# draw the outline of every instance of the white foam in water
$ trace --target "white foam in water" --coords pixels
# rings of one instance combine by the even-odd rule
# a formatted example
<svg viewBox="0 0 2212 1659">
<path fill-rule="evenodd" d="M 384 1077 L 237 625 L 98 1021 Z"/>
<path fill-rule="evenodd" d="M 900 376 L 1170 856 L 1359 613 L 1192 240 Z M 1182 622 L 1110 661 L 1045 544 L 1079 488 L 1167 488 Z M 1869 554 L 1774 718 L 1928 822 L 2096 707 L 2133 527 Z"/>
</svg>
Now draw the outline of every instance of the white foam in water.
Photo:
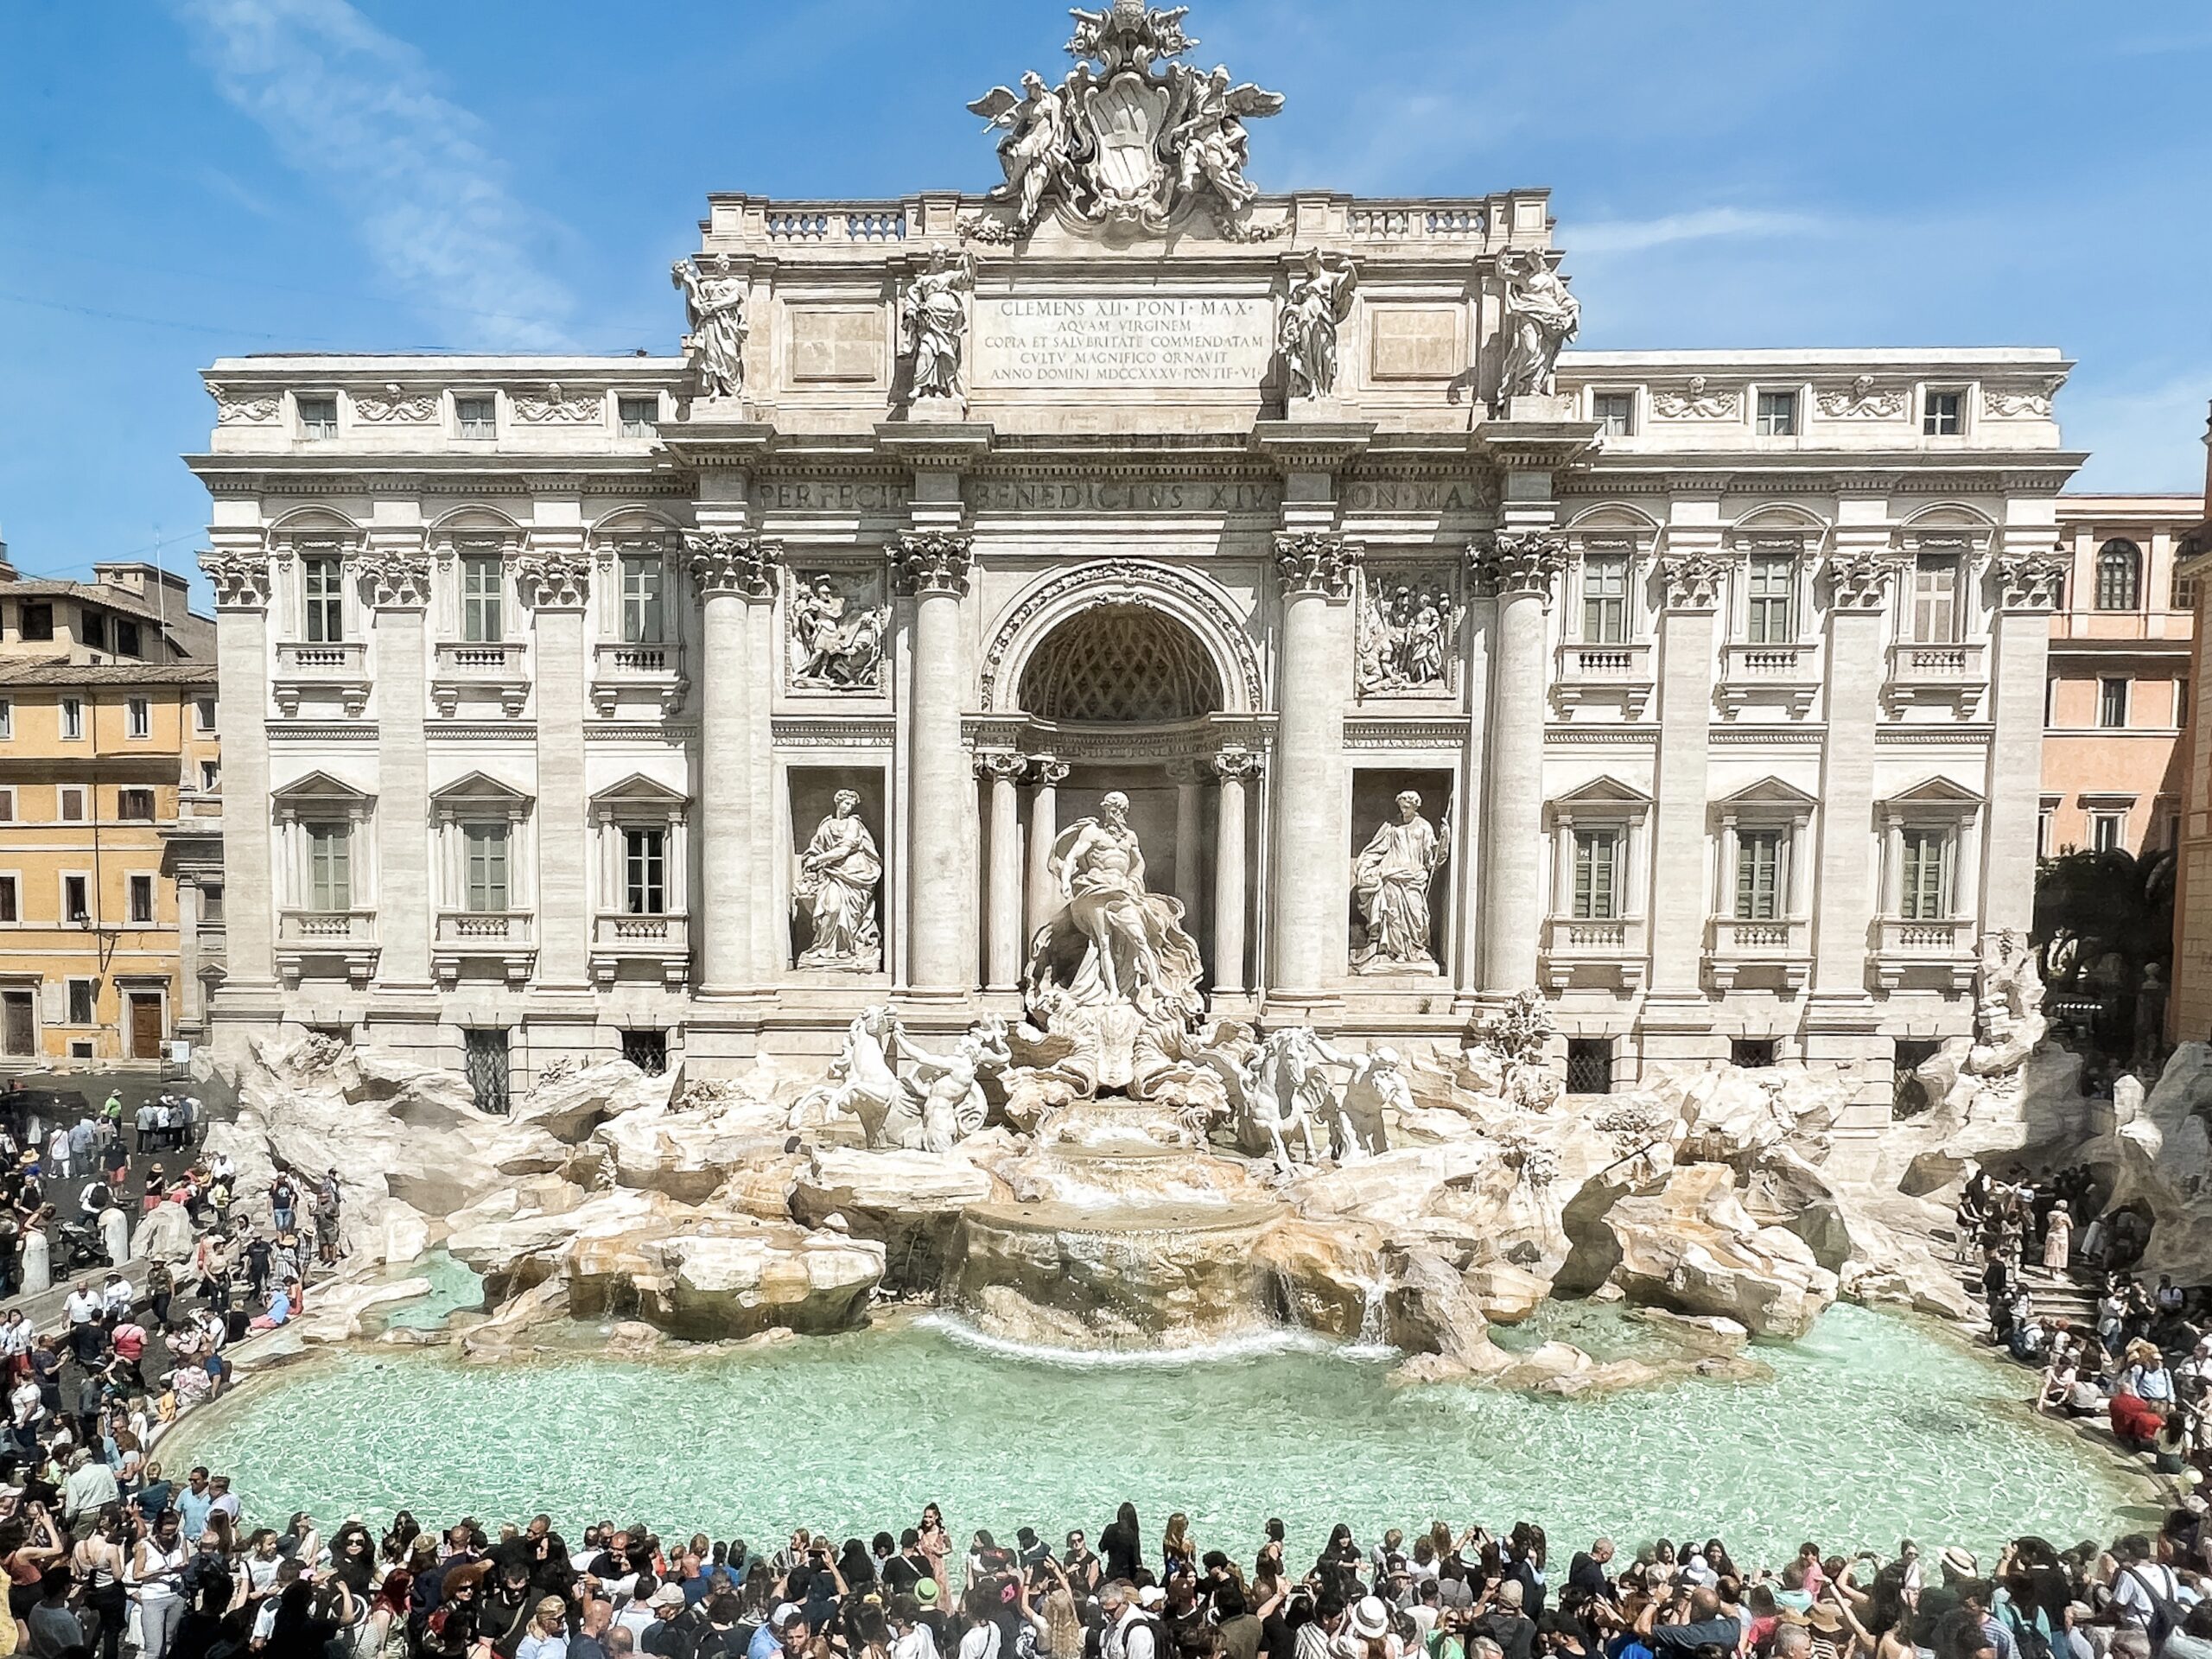
<svg viewBox="0 0 2212 1659">
<path fill-rule="evenodd" d="M 985 1332 L 957 1316 L 937 1312 L 915 1320 L 916 1327 L 934 1331 L 956 1343 L 1006 1358 L 1076 1370 L 1162 1370 L 1288 1353 L 1337 1354 L 1346 1357 L 1371 1358 L 1394 1355 L 1396 1351 L 1385 1348 L 1370 1353 L 1334 1344 L 1309 1332 L 1270 1326 L 1207 1344 L 1135 1350 L 1093 1350 L 1021 1343 Z"/>
</svg>

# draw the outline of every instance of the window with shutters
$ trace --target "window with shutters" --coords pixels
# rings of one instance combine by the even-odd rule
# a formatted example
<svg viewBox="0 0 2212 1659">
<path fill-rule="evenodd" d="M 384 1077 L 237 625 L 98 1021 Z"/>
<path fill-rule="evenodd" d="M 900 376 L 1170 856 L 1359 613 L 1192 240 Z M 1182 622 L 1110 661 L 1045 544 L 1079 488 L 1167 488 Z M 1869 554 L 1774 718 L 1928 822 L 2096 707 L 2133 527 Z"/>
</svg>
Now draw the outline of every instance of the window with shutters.
<svg viewBox="0 0 2212 1659">
<path fill-rule="evenodd" d="M 624 554 L 620 564 L 622 640 L 628 644 L 658 644 L 664 642 L 664 572 L 660 559 L 652 555 Z"/>
<path fill-rule="evenodd" d="M 1914 562 L 1911 616 L 1912 640 L 1920 643 L 1948 643 L 1956 639 L 1957 602 L 1961 563 L 1957 553 L 1923 551 L 1917 555 Z"/>
<path fill-rule="evenodd" d="M 1747 571 L 1747 641 L 1758 645 L 1796 644 L 1797 636 L 1794 602 L 1796 580 L 1796 558 L 1787 551 L 1754 551 L 1751 556 Z"/>
<path fill-rule="evenodd" d="M 90 921 L 89 889 L 89 878 L 82 874 L 68 874 L 62 878 L 63 918 L 73 925 Z"/>
<path fill-rule="evenodd" d="M 309 857 L 309 908 L 324 912 L 349 911 L 353 907 L 350 867 L 351 825 L 345 823 L 312 823 L 305 826 Z"/>
<path fill-rule="evenodd" d="M 1901 918 L 1905 920 L 1928 921 L 1949 919 L 1952 899 L 1954 831 L 1944 827 L 1906 826 L 1902 832 Z"/>
<path fill-rule="evenodd" d="M 95 1022 L 97 981 L 86 978 L 73 978 L 67 981 L 67 1022 L 74 1025 L 88 1025 Z"/>
<path fill-rule="evenodd" d="M 473 552 L 461 557 L 463 639 L 470 643 L 498 643 L 504 640 L 504 559 L 499 552 Z"/>
<path fill-rule="evenodd" d="M 145 739 L 150 737 L 152 726 L 149 698 L 135 696 L 126 699 L 126 736 L 132 739 Z"/>
<path fill-rule="evenodd" d="M 1618 828 L 1576 829 L 1573 838 L 1573 916 L 1576 919 L 1618 919 L 1621 914 L 1620 880 L 1624 836 Z"/>
<path fill-rule="evenodd" d="M 155 880 L 151 874 L 131 874 L 128 879 L 128 907 L 130 922 L 141 925 L 151 924 L 155 919 Z"/>
<path fill-rule="evenodd" d="M 309 643 L 337 643 L 344 640 L 343 561 L 337 556 L 324 555 L 302 559 L 302 573 L 305 637 Z"/>
<path fill-rule="evenodd" d="M 155 791 L 149 788 L 123 788 L 118 791 L 118 817 L 120 820 L 136 822 L 151 822 L 156 815 Z"/>
<path fill-rule="evenodd" d="M 624 831 L 625 912 L 634 915 L 658 915 L 666 913 L 665 831 L 654 828 L 634 828 Z"/>
<path fill-rule="evenodd" d="M 467 906 L 476 912 L 503 912 L 511 908 L 509 880 L 510 826 L 503 823 L 467 825 L 464 830 L 467 870 Z"/>
<path fill-rule="evenodd" d="M 1583 563 L 1583 642 L 1595 644 L 1622 644 L 1629 639 L 1628 594 L 1630 562 L 1625 555 L 1607 554 L 1587 556 Z"/>
<path fill-rule="evenodd" d="M 1783 916 L 1786 900 L 1785 875 L 1786 832 L 1777 829 L 1745 829 L 1738 831 L 1735 913 L 1738 920 L 1770 921 Z"/>
<path fill-rule="evenodd" d="M 85 735 L 85 709 L 81 700 L 75 697 L 63 697 L 59 702 L 59 727 L 62 741 L 82 741 Z"/>
<path fill-rule="evenodd" d="M 0 876 L 0 924 L 15 924 L 22 920 L 19 902 L 19 876 L 12 874 Z"/>
<path fill-rule="evenodd" d="M 2098 726 L 2101 728 L 2125 729 L 2129 724 L 2130 680 L 2123 677 L 2101 677 L 2099 684 Z"/>
</svg>

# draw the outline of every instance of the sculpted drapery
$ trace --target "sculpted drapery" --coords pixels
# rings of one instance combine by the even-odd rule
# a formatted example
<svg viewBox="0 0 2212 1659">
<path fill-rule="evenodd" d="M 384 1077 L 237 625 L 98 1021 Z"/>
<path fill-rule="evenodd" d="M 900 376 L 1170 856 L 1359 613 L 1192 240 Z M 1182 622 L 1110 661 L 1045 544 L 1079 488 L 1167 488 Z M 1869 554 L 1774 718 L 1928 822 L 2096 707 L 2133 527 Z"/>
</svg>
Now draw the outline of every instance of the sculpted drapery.
<svg viewBox="0 0 2212 1659">
<path fill-rule="evenodd" d="M 1359 972 L 1433 971 L 1437 967 L 1432 950 L 1429 892 L 1437 870 L 1444 863 L 1449 848 L 1446 839 L 1420 815 L 1421 798 L 1410 790 L 1398 796 L 1399 821 L 1379 826 L 1353 864 L 1353 897 L 1365 925 L 1365 944 L 1355 954 L 1354 969 Z"/>
<path fill-rule="evenodd" d="M 832 814 L 822 820 L 800 858 L 800 868 L 793 903 L 811 920 L 811 942 L 800 957 L 800 966 L 876 967 L 880 957 L 880 936 L 875 899 L 884 874 L 878 848 L 859 814 L 859 796 L 844 790 L 836 796 Z"/>
</svg>

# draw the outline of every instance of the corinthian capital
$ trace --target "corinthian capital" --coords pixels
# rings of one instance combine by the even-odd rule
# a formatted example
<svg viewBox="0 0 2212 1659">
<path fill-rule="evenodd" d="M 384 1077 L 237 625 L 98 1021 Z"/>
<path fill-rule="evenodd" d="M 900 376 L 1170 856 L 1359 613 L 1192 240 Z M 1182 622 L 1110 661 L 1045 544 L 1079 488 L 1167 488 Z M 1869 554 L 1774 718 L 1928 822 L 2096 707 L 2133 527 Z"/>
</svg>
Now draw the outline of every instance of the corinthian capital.
<svg viewBox="0 0 2212 1659">
<path fill-rule="evenodd" d="M 1535 596 L 1548 606 L 1567 557 L 1565 540 L 1549 530 L 1497 531 L 1485 544 L 1478 543 L 1470 550 L 1477 580 L 1501 596 Z"/>
<path fill-rule="evenodd" d="M 214 588 L 214 602 L 219 610 L 264 610 L 268 605 L 271 587 L 268 555 L 258 551 L 208 551 L 200 554 L 200 566 Z"/>
<path fill-rule="evenodd" d="M 1317 594 L 1332 601 L 1349 598 L 1364 551 L 1359 545 L 1325 532 L 1285 532 L 1275 535 L 1274 552 L 1279 577 L 1286 595 Z"/>
<path fill-rule="evenodd" d="M 961 596 L 967 593 L 974 538 L 966 533 L 934 531 L 900 531 L 894 550 L 894 577 L 899 592 L 912 596 L 946 595 Z"/>
<path fill-rule="evenodd" d="M 749 532 L 687 531 L 683 537 L 691 577 L 702 597 L 732 595 L 758 599 L 769 597 L 774 590 L 774 573 L 782 558 L 782 544 Z"/>
<path fill-rule="evenodd" d="M 2069 561 L 2062 550 L 1999 553 L 1994 563 L 1999 582 L 2000 609 L 2010 611 L 2050 611 L 2056 608 L 2061 601 Z"/>
<path fill-rule="evenodd" d="M 1261 757 L 1255 752 L 1241 749 L 1229 749 L 1216 754 L 1211 760 L 1211 770 L 1224 782 L 1246 782 L 1257 779 L 1262 768 Z"/>
<path fill-rule="evenodd" d="M 519 590 L 525 602 L 537 611 L 580 611 L 586 606 L 589 585 L 589 560 L 582 549 L 553 549 L 526 555 L 512 562 Z"/>
<path fill-rule="evenodd" d="M 1665 584 L 1667 609 L 1711 612 L 1718 607 L 1720 589 L 1728 567 L 1724 560 L 1707 553 L 1687 552 L 1663 556 L 1659 562 L 1659 573 Z"/>
<path fill-rule="evenodd" d="M 355 557 L 356 569 L 368 602 L 376 609 L 422 609 L 429 603 L 430 582 L 429 559 L 419 545 L 372 544 Z"/>
<path fill-rule="evenodd" d="M 1878 610 L 1886 602 L 1889 588 L 1898 567 L 1896 558 L 1874 548 L 1837 551 L 1827 561 L 1834 608 L 1843 610 Z"/>
</svg>

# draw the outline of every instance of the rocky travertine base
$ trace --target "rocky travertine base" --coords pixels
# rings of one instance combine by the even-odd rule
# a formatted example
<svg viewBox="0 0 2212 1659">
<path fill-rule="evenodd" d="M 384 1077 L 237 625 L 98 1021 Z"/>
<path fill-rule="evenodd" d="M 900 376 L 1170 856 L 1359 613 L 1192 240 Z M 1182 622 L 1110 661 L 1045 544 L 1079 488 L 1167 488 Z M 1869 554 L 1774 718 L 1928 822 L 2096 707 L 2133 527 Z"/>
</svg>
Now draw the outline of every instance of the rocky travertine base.
<svg viewBox="0 0 2212 1659">
<path fill-rule="evenodd" d="M 1091 1100 L 988 1127 L 945 1152 L 864 1148 L 851 1121 L 796 1107 L 815 1079 L 766 1065 L 738 1082 L 683 1089 L 616 1061 L 543 1083 L 504 1121 L 475 1113 L 458 1077 L 314 1042 L 264 1048 L 240 1084 L 239 1119 L 210 1131 L 256 1188 L 278 1160 L 308 1172 L 335 1165 L 349 1177 L 346 1231 L 354 1262 L 406 1263 L 438 1243 L 484 1274 L 493 1312 L 465 1337 L 477 1355 L 518 1352 L 547 1321 L 578 1318 L 701 1339 L 852 1328 L 885 1296 L 934 1301 L 1007 1341 L 1051 1346 L 1188 1346 L 1281 1325 L 1402 1349 L 1407 1380 L 1478 1379 L 1564 1394 L 1643 1386 L 1689 1372 L 1741 1374 L 1743 1340 L 1802 1335 L 1837 1294 L 1963 1317 L 1966 1298 L 1926 1243 L 1944 1199 L 1844 1186 L 1827 1175 L 1827 1134 L 1843 1103 L 1833 1084 L 1789 1069 L 1689 1071 L 1623 1096 L 1566 1098 L 1529 1087 L 1478 1050 L 1406 1055 L 1409 1101 L 1389 1112 L 1389 1150 L 1292 1167 L 1233 1151 L 1229 1133 L 1154 1105 Z M 1561 1344 L 1516 1357 L 1491 1343 L 1490 1325 L 1524 1319 L 1548 1299 L 1600 1292 L 1638 1303 L 1682 1351 L 1676 1360 L 1601 1364 Z M 169 1255 L 188 1247 L 188 1231 L 154 1212 L 139 1232 Z M 2146 1191 L 2163 1179 L 2140 1125 L 2125 1135 Z M 341 1306 L 315 1335 L 334 1341 L 359 1332 L 359 1319 Z"/>
</svg>

